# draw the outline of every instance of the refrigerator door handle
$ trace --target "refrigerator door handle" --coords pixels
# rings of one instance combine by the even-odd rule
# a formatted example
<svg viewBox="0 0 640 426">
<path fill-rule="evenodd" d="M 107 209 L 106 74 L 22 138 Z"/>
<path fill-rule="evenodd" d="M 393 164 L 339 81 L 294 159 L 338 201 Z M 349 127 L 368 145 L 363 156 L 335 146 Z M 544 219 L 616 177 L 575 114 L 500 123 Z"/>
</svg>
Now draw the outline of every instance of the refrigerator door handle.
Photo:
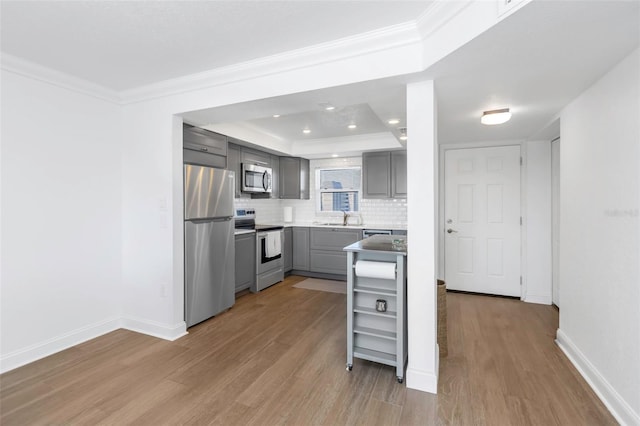
<svg viewBox="0 0 640 426">
<path fill-rule="evenodd" d="M 192 219 L 188 219 L 185 221 L 190 222 L 196 224 L 202 223 L 215 222 L 224 222 L 229 221 L 233 219 L 233 217 L 218 217 L 216 218 L 208 218 Z"/>
</svg>

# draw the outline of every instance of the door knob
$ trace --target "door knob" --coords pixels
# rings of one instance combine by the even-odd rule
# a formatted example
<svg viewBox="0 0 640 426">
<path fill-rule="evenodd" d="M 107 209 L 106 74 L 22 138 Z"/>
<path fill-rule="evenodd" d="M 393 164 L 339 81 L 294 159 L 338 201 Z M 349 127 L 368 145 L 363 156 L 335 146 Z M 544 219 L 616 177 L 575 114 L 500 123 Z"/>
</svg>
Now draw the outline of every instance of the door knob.
<svg viewBox="0 0 640 426">
<path fill-rule="evenodd" d="M 459 232 L 450 228 L 445 231 L 450 234 L 455 232 L 455 233 Z"/>
</svg>

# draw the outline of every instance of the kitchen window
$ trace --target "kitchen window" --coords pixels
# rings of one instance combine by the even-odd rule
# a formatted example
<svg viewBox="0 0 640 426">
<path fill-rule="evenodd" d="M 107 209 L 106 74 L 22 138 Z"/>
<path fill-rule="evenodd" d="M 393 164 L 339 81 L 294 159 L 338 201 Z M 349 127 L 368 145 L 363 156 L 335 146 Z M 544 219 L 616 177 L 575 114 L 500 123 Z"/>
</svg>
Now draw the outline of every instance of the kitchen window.
<svg viewBox="0 0 640 426">
<path fill-rule="evenodd" d="M 343 167 L 341 168 L 320 168 L 316 170 L 316 182 L 317 208 L 318 212 L 358 212 L 361 194 L 361 167 Z"/>
</svg>

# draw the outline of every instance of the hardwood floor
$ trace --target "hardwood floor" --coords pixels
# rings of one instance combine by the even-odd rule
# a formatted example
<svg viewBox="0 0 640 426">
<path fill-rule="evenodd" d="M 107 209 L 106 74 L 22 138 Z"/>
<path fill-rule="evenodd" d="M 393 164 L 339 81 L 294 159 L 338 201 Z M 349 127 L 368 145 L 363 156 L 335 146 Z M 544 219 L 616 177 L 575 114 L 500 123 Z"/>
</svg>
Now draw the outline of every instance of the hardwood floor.
<svg viewBox="0 0 640 426">
<path fill-rule="evenodd" d="M 346 297 L 342 294 L 292 288 L 302 277 L 293 277 L 256 295 L 249 294 L 239 298 L 232 310 L 190 329 L 190 334 L 172 343 L 121 329 L 0 376 L 0 422 L 3 426 L 51 424 L 78 425 L 165 425 L 184 424 L 253 425 L 361 424 L 366 425 L 604 425 L 617 423 L 553 342 L 559 318 L 554 307 L 528 304 L 509 299 L 453 293 L 447 295 L 449 357 L 441 359 L 438 396 L 412 390 L 396 382 L 394 368 L 356 359 L 352 373 L 345 371 L 346 351 Z"/>
</svg>

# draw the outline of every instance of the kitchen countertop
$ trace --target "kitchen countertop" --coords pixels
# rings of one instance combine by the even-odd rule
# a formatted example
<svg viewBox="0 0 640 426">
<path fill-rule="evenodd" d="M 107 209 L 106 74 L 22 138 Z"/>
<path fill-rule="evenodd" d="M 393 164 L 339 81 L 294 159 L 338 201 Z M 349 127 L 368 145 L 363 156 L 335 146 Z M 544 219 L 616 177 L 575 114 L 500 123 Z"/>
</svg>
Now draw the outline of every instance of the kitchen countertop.
<svg viewBox="0 0 640 426">
<path fill-rule="evenodd" d="M 406 231 L 406 226 L 383 224 L 371 224 L 349 225 L 344 226 L 340 223 L 318 222 L 270 222 L 269 225 L 280 225 L 284 227 L 305 227 L 328 228 L 359 229 L 357 230 L 370 229 L 397 230 Z"/>
<path fill-rule="evenodd" d="M 390 253 L 396 255 L 398 254 L 407 255 L 407 236 L 381 235 L 374 235 L 374 236 L 364 239 L 347 246 L 343 249 L 344 251 L 365 252 Z M 401 248 L 397 249 L 393 248 L 393 240 L 403 240 L 405 244 Z"/>
<path fill-rule="evenodd" d="M 255 230 L 251 229 L 235 229 L 234 235 L 240 235 L 244 234 L 255 233 Z"/>
</svg>

